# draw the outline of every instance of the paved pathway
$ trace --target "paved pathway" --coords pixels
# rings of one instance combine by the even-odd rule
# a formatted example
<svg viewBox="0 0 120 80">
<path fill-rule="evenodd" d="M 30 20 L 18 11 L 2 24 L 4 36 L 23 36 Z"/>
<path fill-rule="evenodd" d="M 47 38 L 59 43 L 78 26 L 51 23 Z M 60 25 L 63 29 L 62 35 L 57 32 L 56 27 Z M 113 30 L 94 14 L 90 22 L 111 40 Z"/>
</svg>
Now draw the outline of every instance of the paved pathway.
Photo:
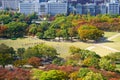
<svg viewBox="0 0 120 80">
<path fill-rule="evenodd" d="M 90 50 L 91 50 L 95 48 L 97 47 L 95 46 L 99 46 L 106 49 L 116 52 L 120 52 L 119 50 L 106 46 L 103 46 L 105 45 L 98 43 L 100 44 L 94 44 L 94 45 L 87 48 L 85 49 Z M 120 33 L 119 33 L 115 35 L 114 35 L 111 37 L 106 40 L 111 40 L 119 36 L 120 36 Z"/>
</svg>

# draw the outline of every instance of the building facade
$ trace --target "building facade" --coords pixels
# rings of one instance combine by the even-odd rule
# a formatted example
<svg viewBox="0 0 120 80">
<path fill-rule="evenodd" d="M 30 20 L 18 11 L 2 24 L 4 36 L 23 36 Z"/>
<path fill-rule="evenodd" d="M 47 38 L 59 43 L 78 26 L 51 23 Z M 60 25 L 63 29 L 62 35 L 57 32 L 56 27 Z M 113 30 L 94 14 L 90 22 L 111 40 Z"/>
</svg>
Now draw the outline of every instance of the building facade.
<svg viewBox="0 0 120 80">
<path fill-rule="evenodd" d="M 34 13 L 36 9 L 35 8 L 35 3 L 27 2 L 22 2 L 24 3 L 19 3 L 19 12 L 22 13 L 27 14 L 25 15 L 30 14 Z"/>
<path fill-rule="evenodd" d="M 108 14 L 119 14 L 119 4 L 117 3 L 108 3 L 107 6 L 108 10 L 107 11 Z"/>
<path fill-rule="evenodd" d="M 6 8 L 16 10 L 18 9 L 18 7 L 20 0 L 2 0 L 2 8 L 4 9 L 8 9 Z"/>
<path fill-rule="evenodd" d="M 48 3 L 48 14 L 52 15 L 61 14 L 67 14 L 67 3 L 63 3 L 55 2 L 50 2 L 52 3 Z"/>
</svg>

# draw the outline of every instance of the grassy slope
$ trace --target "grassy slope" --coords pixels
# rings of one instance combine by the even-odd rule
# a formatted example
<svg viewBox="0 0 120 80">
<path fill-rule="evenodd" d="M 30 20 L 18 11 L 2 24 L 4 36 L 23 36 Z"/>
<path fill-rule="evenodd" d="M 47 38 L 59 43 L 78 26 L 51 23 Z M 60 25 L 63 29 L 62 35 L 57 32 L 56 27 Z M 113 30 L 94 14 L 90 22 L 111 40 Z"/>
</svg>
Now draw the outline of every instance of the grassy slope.
<svg viewBox="0 0 120 80">
<path fill-rule="evenodd" d="M 88 43 L 78 42 L 59 42 L 47 41 L 34 38 L 30 37 L 28 38 L 26 38 L 14 40 L 7 39 L 9 40 L 0 40 L 0 44 L 3 43 L 4 43 L 9 46 L 14 47 L 16 49 L 22 47 L 26 48 L 42 43 L 46 43 L 48 45 L 52 46 L 57 49 L 58 53 L 62 53 L 61 54 L 60 56 L 65 57 L 69 55 L 69 51 L 68 51 L 70 46 L 73 46 L 71 45 L 78 47 L 82 49 L 84 49 L 88 47 L 94 45 L 92 43 Z M 106 45 L 114 48 L 120 50 L 120 46 L 119 48 L 120 42 L 120 37 L 117 38 L 116 37 L 113 43 L 108 43 L 110 42 L 106 43 L 102 43 Z M 106 55 L 107 54 L 112 52 L 110 51 L 105 49 L 98 46 L 95 48 L 91 50 L 94 51 L 101 55 L 102 56 Z M 110 37 L 118 33 L 116 32 L 105 32 L 105 37 Z"/>
<path fill-rule="evenodd" d="M 24 38 L 24 39 L 10 40 L 11 39 L 5 40 L 0 40 L 0 44 L 3 43 L 7 45 L 15 48 L 16 49 L 22 47 L 26 48 L 42 43 L 44 43 L 48 45 L 53 46 L 56 50 L 57 48 L 58 53 L 62 53 L 61 54 L 60 56 L 64 57 L 70 54 L 67 53 L 69 53 L 68 50 L 70 46 L 74 46 L 78 47 L 82 49 L 84 49 L 90 46 L 91 44 L 80 42 L 60 42 L 46 41 L 38 39 L 32 38 Z"/>
</svg>

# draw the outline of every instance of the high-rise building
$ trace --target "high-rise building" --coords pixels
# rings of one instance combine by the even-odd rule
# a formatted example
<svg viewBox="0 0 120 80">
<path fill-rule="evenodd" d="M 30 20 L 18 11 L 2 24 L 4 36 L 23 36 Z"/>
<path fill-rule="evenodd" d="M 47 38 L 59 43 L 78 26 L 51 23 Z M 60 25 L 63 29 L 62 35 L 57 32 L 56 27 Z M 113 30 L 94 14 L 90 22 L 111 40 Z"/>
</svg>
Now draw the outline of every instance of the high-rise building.
<svg viewBox="0 0 120 80">
<path fill-rule="evenodd" d="M 119 3 L 108 3 L 107 6 L 107 13 L 110 14 L 119 14 Z"/>
<path fill-rule="evenodd" d="M 42 2 L 40 3 L 36 3 L 35 9 L 37 14 L 40 15 L 44 15 L 48 14 L 48 3 L 46 2 Z"/>
<path fill-rule="evenodd" d="M 10 9 L 17 10 L 18 9 L 18 5 L 20 0 L 2 0 L 2 8 L 4 9 L 9 8 Z"/>
<path fill-rule="evenodd" d="M 96 5 L 92 3 L 91 4 L 87 4 L 83 5 L 82 12 L 82 14 L 88 14 L 95 15 L 95 9 Z"/>
<path fill-rule="evenodd" d="M 80 3 L 76 5 L 76 14 L 82 14 L 82 5 Z"/>
<path fill-rule="evenodd" d="M 59 14 L 67 14 L 67 3 L 63 3 L 55 2 L 51 2 L 49 3 L 48 4 L 48 14 L 54 15 Z"/>
<path fill-rule="evenodd" d="M 35 12 L 35 3 L 29 2 L 21 2 L 23 3 L 19 3 L 19 12 L 22 13 L 27 14 L 31 14 Z"/>
</svg>

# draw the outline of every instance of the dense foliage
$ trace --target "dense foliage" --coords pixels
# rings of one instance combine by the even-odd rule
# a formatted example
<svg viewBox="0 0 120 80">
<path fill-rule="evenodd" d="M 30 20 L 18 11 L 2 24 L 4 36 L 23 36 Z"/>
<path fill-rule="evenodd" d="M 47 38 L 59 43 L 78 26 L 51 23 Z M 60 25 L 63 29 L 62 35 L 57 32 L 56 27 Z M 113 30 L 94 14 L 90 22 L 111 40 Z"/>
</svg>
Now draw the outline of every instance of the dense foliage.
<svg viewBox="0 0 120 80">
<path fill-rule="evenodd" d="M 26 48 L 22 48 L 14 49 L 4 44 L 0 44 L 0 66 L 1 64 L 0 73 L 0 80 L 119 80 L 120 78 L 120 74 L 118 69 L 116 73 L 116 65 L 119 64 L 120 60 L 120 54 L 119 52 L 115 53 L 102 57 L 99 56 L 99 55 L 92 51 L 81 49 L 72 45 L 69 50 L 70 55 L 66 58 L 61 58 L 58 53 L 56 49 L 50 46 L 43 43 L 41 43 L 41 44 L 30 47 L 25 49 Z M 26 36 L 36 36 L 40 39 L 51 40 L 56 40 L 60 41 L 69 40 L 73 41 L 77 39 L 78 40 L 79 39 L 85 41 L 93 40 L 97 41 L 104 37 L 104 31 L 120 31 L 120 18 L 119 20 L 120 15 L 112 16 L 114 15 L 99 15 L 95 16 L 85 15 L 77 15 L 71 14 L 67 16 L 65 15 L 57 15 L 52 18 L 48 16 L 42 16 L 44 17 L 42 18 L 47 17 L 47 20 L 52 20 L 50 21 L 41 21 L 40 19 L 40 23 L 36 24 L 33 19 L 38 19 L 38 17 L 35 13 L 28 15 L 17 13 L 4 11 L 0 11 L 0 37 L 3 38 L 9 38 L 13 39 Z M 27 69 L 29 68 L 24 67 L 24 65 L 29 65 L 33 67 L 33 69 Z M 13 67 L 7 67 L 8 64 L 12 64 Z"/>
</svg>

